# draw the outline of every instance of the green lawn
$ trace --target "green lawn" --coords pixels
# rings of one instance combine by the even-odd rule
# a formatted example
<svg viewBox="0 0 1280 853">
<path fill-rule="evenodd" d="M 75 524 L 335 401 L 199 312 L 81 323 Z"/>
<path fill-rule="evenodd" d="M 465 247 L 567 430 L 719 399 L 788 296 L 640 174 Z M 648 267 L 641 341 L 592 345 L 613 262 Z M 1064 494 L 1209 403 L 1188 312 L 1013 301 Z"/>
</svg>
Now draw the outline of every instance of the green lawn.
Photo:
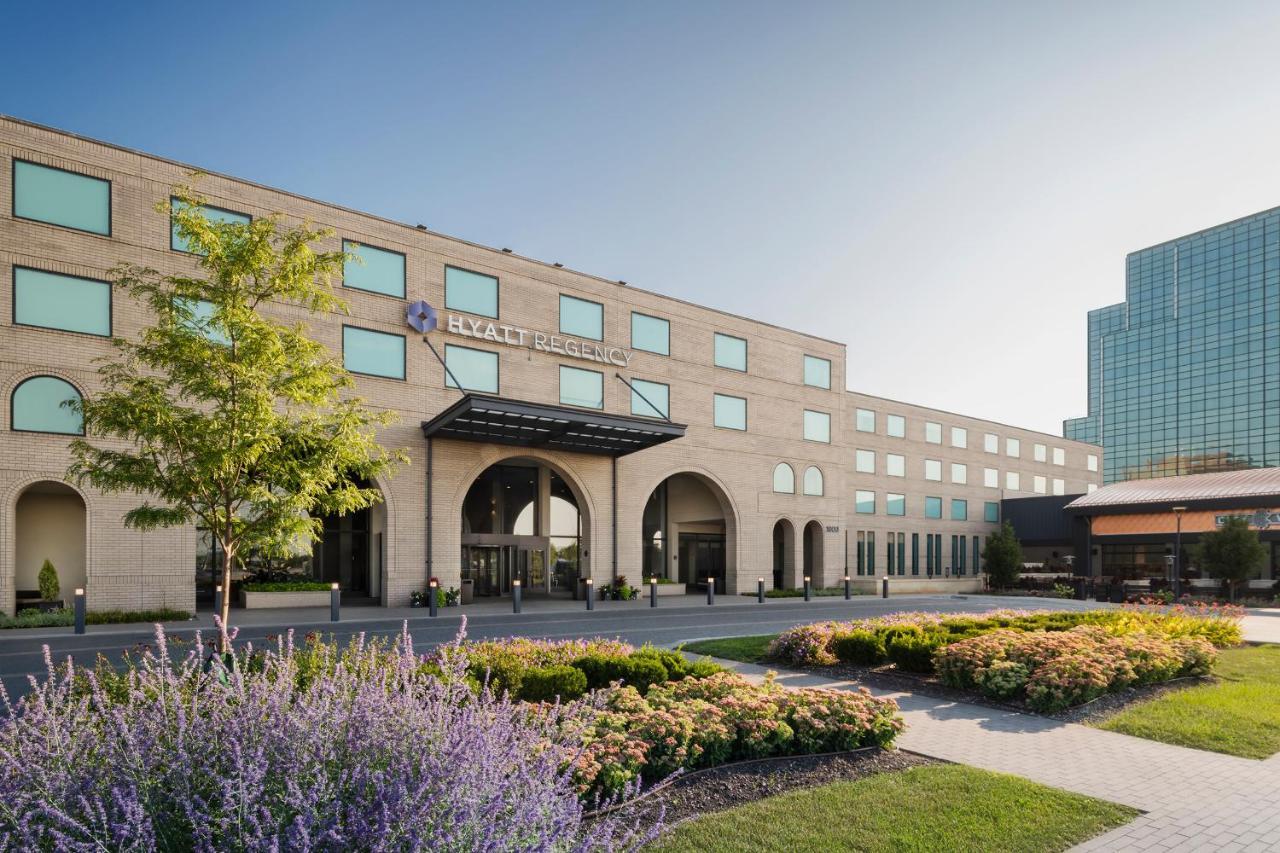
<svg viewBox="0 0 1280 853">
<path fill-rule="evenodd" d="M 682 646 L 682 650 L 689 653 L 709 656 L 750 663 L 762 663 L 768 646 L 778 634 L 771 634 L 706 640 L 688 643 Z"/>
<path fill-rule="evenodd" d="M 801 789 L 693 820 L 675 829 L 648 848 L 656 853 L 771 851 L 826 853 L 830 851 L 920 851 L 924 853 L 987 851 L 1061 851 L 1134 818 L 1137 810 L 1050 788 L 1016 777 L 958 765 L 931 765 L 808 789 Z"/>
<path fill-rule="evenodd" d="M 1101 723 L 1101 728 L 1173 744 L 1258 759 L 1266 758 L 1280 751 L 1280 646 L 1269 645 L 1222 650 L 1213 673 L 1222 680 L 1217 684 L 1188 688 L 1131 706 Z"/>
</svg>

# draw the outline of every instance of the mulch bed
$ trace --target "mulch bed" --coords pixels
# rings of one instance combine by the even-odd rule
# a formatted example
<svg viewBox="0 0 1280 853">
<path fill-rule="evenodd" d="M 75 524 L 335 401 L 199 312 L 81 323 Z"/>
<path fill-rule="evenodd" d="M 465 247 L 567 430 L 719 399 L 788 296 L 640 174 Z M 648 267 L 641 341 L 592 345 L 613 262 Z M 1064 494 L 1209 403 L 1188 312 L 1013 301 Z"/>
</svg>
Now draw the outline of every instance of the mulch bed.
<svg viewBox="0 0 1280 853">
<path fill-rule="evenodd" d="M 1091 723 L 1098 722 L 1133 704 L 1155 698 L 1165 693 L 1199 685 L 1217 683 L 1212 676 L 1184 678 L 1126 689 L 1105 695 L 1085 704 L 1054 713 L 1034 711 L 1021 701 L 1002 701 L 986 697 L 980 693 L 952 687 L 943 683 L 935 676 L 901 671 L 892 665 L 870 668 L 841 663 L 833 666 L 802 668 L 805 672 L 832 678 L 852 680 L 879 689 L 909 692 L 944 700 L 978 705 L 999 710 L 1017 712 L 1070 723 Z"/>
<path fill-rule="evenodd" d="M 877 747 L 853 752 L 792 756 L 741 762 L 710 768 L 685 775 L 626 808 L 625 815 L 628 819 L 655 816 L 660 809 L 665 809 L 664 825 L 671 827 L 683 821 L 797 789 L 813 787 L 840 781 L 851 781 L 879 773 L 903 770 L 914 766 L 939 762 L 922 756 L 897 750 L 885 750 Z"/>
</svg>

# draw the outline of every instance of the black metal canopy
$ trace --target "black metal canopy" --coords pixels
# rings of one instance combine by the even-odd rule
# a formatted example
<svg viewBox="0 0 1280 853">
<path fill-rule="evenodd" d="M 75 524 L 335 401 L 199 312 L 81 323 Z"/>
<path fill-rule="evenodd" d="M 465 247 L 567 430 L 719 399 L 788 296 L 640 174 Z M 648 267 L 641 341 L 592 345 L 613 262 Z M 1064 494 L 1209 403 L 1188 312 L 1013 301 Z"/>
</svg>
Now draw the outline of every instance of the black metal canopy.
<svg viewBox="0 0 1280 853">
<path fill-rule="evenodd" d="M 530 403 L 468 393 L 456 403 L 422 425 L 424 436 L 429 437 L 542 448 L 619 457 L 684 436 L 686 426 L 682 424 L 587 411 L 569 407 Z"/>
</svg>

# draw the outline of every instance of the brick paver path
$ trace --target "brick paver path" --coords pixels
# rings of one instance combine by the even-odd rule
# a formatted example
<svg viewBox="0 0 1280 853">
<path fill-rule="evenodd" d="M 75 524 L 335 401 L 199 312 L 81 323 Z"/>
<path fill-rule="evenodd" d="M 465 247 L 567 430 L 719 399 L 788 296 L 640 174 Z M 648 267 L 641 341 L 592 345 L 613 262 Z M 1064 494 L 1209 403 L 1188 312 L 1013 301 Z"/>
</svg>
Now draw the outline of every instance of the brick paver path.
<svg viewBox="0 0 1280 853">
<path fill-rule="evenodd" d="M 901 747 L 933 757 L 1020 776 L 1055 787 L 1138 808 L 1146 813 L 1130 823 L 1080 846 L 1079 850 L 1134 851 L 1280 851 L 1280 756 L 1259 761 L 1180 747 L 1029 715 L 903 693 L 873 690 L 875 694 L 898 700 L 908 727 L 898 741 Z M 776 679 L 781 685 L 852 689 L 857 682 L 833 680 L 812 674 L 782 671 Z M 720 661 L 754 680 L 763 678 L 768 667 Z"/>
</svg>

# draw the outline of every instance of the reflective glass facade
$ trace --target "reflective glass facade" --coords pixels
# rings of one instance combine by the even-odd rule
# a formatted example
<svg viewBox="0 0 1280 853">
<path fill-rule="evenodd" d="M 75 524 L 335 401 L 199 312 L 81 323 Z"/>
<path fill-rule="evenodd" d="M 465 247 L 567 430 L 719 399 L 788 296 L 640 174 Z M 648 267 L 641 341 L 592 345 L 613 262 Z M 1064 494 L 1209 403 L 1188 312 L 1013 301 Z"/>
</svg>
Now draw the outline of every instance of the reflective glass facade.
<svg viewBox="0 0 1280 853">
<path fill-rule="evenodd" d="M 1104 482 L 1280 465 L 1280 209 L 1275 209 L 1132 253 L 1127 258 L 1125 302 L 1092 311 L 1088 317 L 1088 415 L 1063 422 L 1065 437 L 1103 445 Z"/>
</svg>

